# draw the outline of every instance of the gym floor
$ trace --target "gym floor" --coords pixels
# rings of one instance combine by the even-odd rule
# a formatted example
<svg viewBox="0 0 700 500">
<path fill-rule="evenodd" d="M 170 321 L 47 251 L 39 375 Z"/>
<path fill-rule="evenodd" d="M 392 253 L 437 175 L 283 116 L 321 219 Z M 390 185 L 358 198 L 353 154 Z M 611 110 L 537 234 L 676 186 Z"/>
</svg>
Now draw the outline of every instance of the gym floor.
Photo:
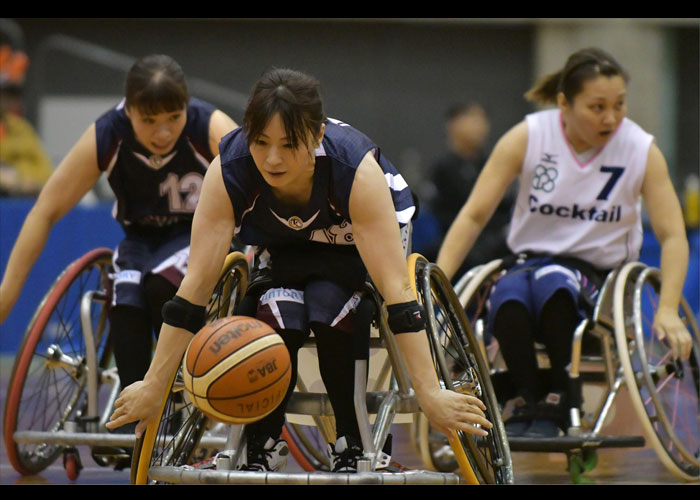
<svg viewBox="0 0 700 500">
<path fill-rule="evenodd" d="M 654 450 L 647 446 L 643 448 L 603 449 L 598 451 L 598 465 L 585 476 L 597 485 L 679 485 L 684 483 L 668 472 L 659 460 Z M 8 460 L 3 436 L 2 448 L 0 452 L 0 485 L 36 484 L 53 485 L 81 484 L 86 485 L 129 485 L 129 470 L 115 471 L 110 468 L 100 467 L 93 461 L 87 448 L 80 447 L 79 451 L 84 467 L 76 481 L 68 480 L 60 459 L 39 474 L 31 476 L 21 476 L 11 466 Z M 571 485 L 572 481 L 567 471 L 566 456 L 562 453 L 545 453 L 513 452 L 513 467 L 516 484 L 531 485 Z M 617 400 L 615 413 L 604 430 L 605 435 L 641 435 L 642 431 L 635 414 L 623 393 Z M 394 460 L 408 468 L 421 469 L 426 468 L 411 443 L 409 436 L 410 428 L 409 424 L 396 424 L 392 430 L 394 437 Z M 0 362 L 0 386 L 6 389 L 12 364 L 11 358 L 1 357 Z M 290 456 L 287 472 L 302 472 L 300 468 Z M 1 408 L 4 414 L 6 390 L 1 393 Z"/>
</svg>

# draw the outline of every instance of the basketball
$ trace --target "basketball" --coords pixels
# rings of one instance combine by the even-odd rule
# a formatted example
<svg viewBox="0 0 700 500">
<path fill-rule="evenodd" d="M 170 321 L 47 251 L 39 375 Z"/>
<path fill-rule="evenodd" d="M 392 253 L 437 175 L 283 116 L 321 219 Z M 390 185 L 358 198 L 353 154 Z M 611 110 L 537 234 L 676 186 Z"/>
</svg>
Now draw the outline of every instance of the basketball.
<svg viewBox="0 0 700 500">
<path fill-rule="evenodd" d="M 243 424 L 257 421 L 269 414 L 280 404 L 288 389 L 291 378 L 291 366 L 289 354 L 282 338 L 268 325 L 254 318 L 242 316 L 233 316 L 218 320 L 205 326 L 194 336 L 185 353 L 182 370 L 186 392 L 194 406 L 213 419 L 230 424 Z"/>
</svg>

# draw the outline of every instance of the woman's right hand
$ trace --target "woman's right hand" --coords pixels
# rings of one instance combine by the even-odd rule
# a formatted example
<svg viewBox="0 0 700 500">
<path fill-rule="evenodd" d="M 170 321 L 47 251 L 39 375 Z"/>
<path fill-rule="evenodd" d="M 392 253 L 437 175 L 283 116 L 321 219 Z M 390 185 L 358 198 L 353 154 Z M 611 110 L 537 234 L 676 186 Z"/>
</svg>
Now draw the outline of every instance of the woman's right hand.
<svg viewBox="0 0 700 500">
<path fill-rule="evenodd" d="M 154 419 L 158 418 L 165 391 L 160 385 L 149 384 L 147 381 L 138 381 L 124 388 L 115 402 L 115 409 L 106 427 L 110 429 L 115 429 L 131 422 L 139 422 L 136 426 L 135 433 L 137 439 L 142 435 L 146 428 Z"/>
</svg>

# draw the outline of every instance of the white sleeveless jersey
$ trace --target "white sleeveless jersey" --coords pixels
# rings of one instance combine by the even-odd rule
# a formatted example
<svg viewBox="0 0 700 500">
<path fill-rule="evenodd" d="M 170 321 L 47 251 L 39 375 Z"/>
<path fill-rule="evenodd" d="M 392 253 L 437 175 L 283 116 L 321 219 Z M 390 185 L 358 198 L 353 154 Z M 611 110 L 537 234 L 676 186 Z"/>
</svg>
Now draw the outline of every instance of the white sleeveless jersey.
<svg viewBox="0 0 700 500">
<path fill-rule="evenodd" d="M 638 259 L 643 236 L 641 221 L 641 188 L 646 166 L 648 153 L 653 137 L 632 121 L 625 118 L 603 149 L 585 163 L 580 162 L 565 137 L 559 109 L 553 109 L 527 115 L 528 143 L 521 174 L 518 194 L 507 241 L 513 253 L 530 252 L 572 256 L 586 261 L 600 269 L 612 269 L 626 262 Z"/>
</svg>

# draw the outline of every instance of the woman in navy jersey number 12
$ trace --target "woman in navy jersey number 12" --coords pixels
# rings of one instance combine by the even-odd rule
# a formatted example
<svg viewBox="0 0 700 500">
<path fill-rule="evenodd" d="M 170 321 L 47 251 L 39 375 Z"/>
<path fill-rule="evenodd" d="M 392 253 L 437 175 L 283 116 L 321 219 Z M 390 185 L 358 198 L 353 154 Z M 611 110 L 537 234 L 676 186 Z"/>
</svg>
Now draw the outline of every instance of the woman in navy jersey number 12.
<svg viewBox="0 0 700 500">
<path fill-rule="evenodd" d="M 533 113 L 505 134 L 497 143 L 470 196 L 450 228 L 439 254 L 438 263 L 450 277 L 454 274 L 510 184 L 517 178 L 519 189 L 507 241 L 518 262 L 497 283 L 490 297 L 488 329 L 496 338 L 518 392 L 516 410 L 505 426 L 510 436 L 547 437 L 560 435 L 566 424 L 567 373 L 573 333 L 594 298 L 606 272 L 638 258 L 642 241 L 641 200 L 645 201 L 652 227 L 662 247 L 661 265 L 662 283 L 659 307 L 654 320 L 654 328 L 671 344 L 677 357 L 688 359 L 692 340 L 678 316 L 678 306 L 688 261 L 688 248 L 680 205 L 669 177 L 666 161 L 652 137 L 626 116 L 626 95 L 627 73 L 611 55 L 593 47 L 571 54 L 562 70 L 542 79 L 525 96 L 540 104 L 554 104 L 557 108 Z M 552 379 L 548 386 L 538 379 L 534 342 L 544 343 L 552 365 Z"/>
<path fill-rule="evenodd" d="M 118 371 L 123 388 L 144 377 L 150 362 L 154 332 L 160 331 L 162 305 L 175 294 L 187 266 L 191 223 L 203 178 L 210 161 L 216 156 L 220 138 L 237 126 L 232 119 L 208 103 L 189 97 L 184 75 L 179 65 L 170 56 L 151 55 L 138 60 L 126 75 L 125 100 L 105 113 L 88 128 L 59 165 L 43 189 L 24 223 L 9 259 L 0 288 L 0 322 L 6 318 L 17 299 L 31 269 L 42 250 L 53 225 L 78 203 L 104 173 L 116 197 L 115 216 L 124 229 L 125 237 L 116 250 L 113 263 L 114 291 L 109 320 Z"/>
<path fill-rule="evenodd" d="M 347 124 L 325 117 L 318 80 L 294 70 L 274 69 L 265 73 L 253 88 L 241 127 L 225 137 L 220 146 L 220 155 L 209 166 L 194 219 L 189 269 L 175 298 L 164 308 L 164 323 L 154 358 L 145 380 L 125 389 L 116 402 L 111 427 L 138 420 L 137 435 L 158 413 L 157 403 L 166 389 L 164 381 L 173 372 L 190 339 L 202 324 L 203 312 L 234 233 L 241 243 L 257 246 L 259 261 L 271 263 L 271 284 L 250 311 L 273 326 L 285 340 L 296 370 L 296 351 L 311 329 L 316 336 L 321 374 L 336 416 L 337 442 L 330 450 L 333 472 L 356 471 L 356 462 L 363 452 L 352 400 L 353 388 L 352 334 L 355 297 L 368 274 L 388 305 L 389 323 L 403 353 L 420 405 L 438 430 L 456 429 L 483 435 L 491 425 L 484 417 L 484 405 L 476 398 L 441 389 L 433 371 L 423 320 L 409 279 L 400 228 L 409 222 L 415 208 L 408 188 L 395 168 L 366 136 Z M 280 470 L 284 463 L 285 443 L 280 440 L 285 410 L 285 401 L 273 414 L 246 428 L 247 445 L 246 470 Z"/>
</svg>

